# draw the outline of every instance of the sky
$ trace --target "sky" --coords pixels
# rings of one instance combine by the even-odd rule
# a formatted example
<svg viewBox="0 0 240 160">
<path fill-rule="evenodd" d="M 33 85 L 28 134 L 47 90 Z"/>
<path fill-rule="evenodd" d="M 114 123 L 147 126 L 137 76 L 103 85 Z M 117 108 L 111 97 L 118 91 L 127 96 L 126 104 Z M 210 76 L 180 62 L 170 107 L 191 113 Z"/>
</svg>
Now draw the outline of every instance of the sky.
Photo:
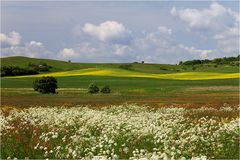
<svg viewBox="0 0 240 160">
<path fill-rule="evenodd" d="M 1 57 L 16 56 L 23 56 L 39 58 L 47 58 L 63 60 L 70 60 L 74 62 L 96 62 L 100 63 L 109 62 L 114 63 L 144 61 L 150 63 L 167 63 L 174 64 L 180 61 L 195 59 L 212 59 L 217 57 L 234 56 L 239 55 L 239 28 L 240 18 L 238 1 L 153 1 L 149 2 L 145 1 L 110 1 L 106 2 L 100 1 L 7 1 L 1 1 L 1 32 L 0 36 L 1 44 Z"/>
</svg>

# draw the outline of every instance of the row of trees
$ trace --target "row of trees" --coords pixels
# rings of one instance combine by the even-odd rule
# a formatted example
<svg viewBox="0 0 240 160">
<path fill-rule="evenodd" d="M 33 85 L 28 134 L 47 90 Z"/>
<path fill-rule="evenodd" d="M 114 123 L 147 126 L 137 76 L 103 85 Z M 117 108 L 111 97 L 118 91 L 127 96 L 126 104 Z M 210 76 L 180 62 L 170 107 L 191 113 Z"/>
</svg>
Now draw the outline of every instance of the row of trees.
<svg viewBox="0 0 240 160">
<path fill-rule="evenodd" d="M 220 58 L 216 58 L 212 60 L 205 59 L 203 60 L 191 60 L 183 62 L 181 61 L 180 60 L 179 65 L 193 65 L 202 64 L 206 64 L 213 63 L 218 65 L 225 64 L 231 64 L 239 61 L 240 57 L 239 55 L 235 57 L 228 57 Z"/>
<path fill-rule="evenodd" d="M 2 67 L 1 68 L 1 77 L 7 76 L 11 76 L 26 75 L 31 75 L 38 74 L 39 72 L 33 69 L 29 68 L 22 68 L 14 66 L 4 66 Z"/>
<path fill-rule="evenodd" d="M 48 77 L 43 77 L 35 80 L 33 83 L 33 88 L 34 90 L 44 94 L 47 93 L 56 93 L 56 89 L 58 88 L 57 81 L 57 79 L 53 77 L 47 76 Z M 88 88 L 88 93 L 95 94 L 99 92 L 100 91 L 102 93 L 110 93 L 111 91 L 110 87 L 108 86 L 107 85 L 100 89 L 99 88 L 98 86 L 93 83 L 91 83 Z"/>
<path fill-rule="evenodd" d="M 102 93 L 110 93 L 111 91 L 110 87 L 107 85 L 102 88 L 101 87 L 101 91 L 98 86 L 93 83 L 91 83 L 88 88 L 88 93 L 95 94 L 99 92 L 100 91 Z"/>
<path fill-rule="evenodd" d="M 39 74 L 41 72 L 45 72 L 49 71 L 50 68 L 53 68 L 45 63 L 41 63 L 37 64 L 30 63 L 29 62 L 28 67 L 24 68 L 22 68 L 15 66 L 5 66 L 1 67 L 1 77 L 8 76 L 13 76 L 28 75 L 32 75 Z"/>
</svg>

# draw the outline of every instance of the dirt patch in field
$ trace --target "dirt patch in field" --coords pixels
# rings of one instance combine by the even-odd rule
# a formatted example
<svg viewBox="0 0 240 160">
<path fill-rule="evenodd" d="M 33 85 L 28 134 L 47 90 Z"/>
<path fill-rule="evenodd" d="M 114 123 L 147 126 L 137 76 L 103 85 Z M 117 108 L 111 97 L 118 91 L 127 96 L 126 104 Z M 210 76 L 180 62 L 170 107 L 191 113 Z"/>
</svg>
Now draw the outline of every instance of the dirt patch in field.
<svg viewBox="0 0 240 160">
<path fill-rule="evenodd" d="M 211 86 L 209 87 L 194 87 L 186 88 L 186 91 L 239 91 L 239 87 L 237 86 Z"/>
<path fill-rule="evenodd" d="M 151 95 L 152 96 L 139 94 L 133 95 L 126 95 L 128 96 L 120 95 L 77 95 L 75 94 L 70 96 L 56 95 L 33 95 L 15 96 L 17 95 L 11 96 L 1 96 L 1 106 L 14 106 L 23 107 L 46 106 L 69 106 L 86 105 L 94 107 L 104 107 L 110 105 L 118 105 L 127 103 L 130 104 L 134 104 L 145 105 L 158 108 L 158 107 L 175 106 L 180 106 L 188 108 L 188 107 L 193 108 L 197 108 L 203 106 L 207 106 L 216 108 L 220 107 L 224 104 L 237 105 L 239 104 L 239 93 L 234 91 L 235 92 L 230 92 L 198 93 L 178 93 Z"/>
</svg>

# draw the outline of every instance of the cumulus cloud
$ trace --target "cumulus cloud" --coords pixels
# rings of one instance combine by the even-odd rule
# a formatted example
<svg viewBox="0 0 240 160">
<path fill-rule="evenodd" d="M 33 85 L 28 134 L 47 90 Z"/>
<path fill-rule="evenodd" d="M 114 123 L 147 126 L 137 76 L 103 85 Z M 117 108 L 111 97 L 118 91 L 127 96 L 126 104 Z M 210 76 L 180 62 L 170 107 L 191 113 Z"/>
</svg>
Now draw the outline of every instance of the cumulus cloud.
<svg viewBox="0 0 240 160">
<path fill-rule="evenodd" d="M 41 42 L 32 41 L 27 43 L 26 43 L 22 46 L 12 46 L 5 48 L 1 48 L 1 55 L 2 57 L 11 56 L 21 56 L 38 57 L 43 57 L 50 58 L 54 56 Z"/>
<path fill-rule="evenodd" d="M 193 29 L 205 29 L 204 33 L 201 33 L 198 35 L 203 36 L 203 34 L 207 35 L 206 33 L 208 30 L 208 38 L 213 38 L 215 41 L 217 45 L 215 49 L 215 53 L 216 51 L 218 56 L 232 56 L 238 54 L 239 54 L 239 35 L 240 37 L 239 30 L 240 17 L 239 13 L 235 12 L 229 8 L 225 8 L 225 7 L 216 2 L 212 2 L 209 7 L 210 8 L 200 10 L 198 9 L 193 9 L 189 8 L 185 9 L 179 9 L 179 10 L 174 7 L 171 10 L 171 14 L 179 18 L 183 21 L 184 21 Z M 207 55 L 207 53 L 206 53 L 202 55 Z"/>
<path fill-rule="evenodd" d="M 217 42 L 218 47 L 219 51 L 226 53 L 231 53 L 229 54 L 238 53 L 239 55 L 239 38 L 240 34 L 239 33 L 239 29 L 237 25 L 235 27 L 231 28 L 229 28 L 225 31 L 218 33 L 213 37 Z"/>
<path fill-rule="evenodd" d="M 21 38 L 20 34 L 17 32 L 13 31 L 7 34 L 1 33 L 0 34 L 0 40 L 2 44 L 6 44 L 11 46 L 15 46 L 20 44 Z"/>
<path fill-rule="evenodd" d="M 117 44 L 113 46 L 115 51 L 113 52 L 117 55 L 122 56 L 132 51 L 131 47 L 130 47 L 127 45 L 121 45 Z"/>
<path fill-rule="evenodd" d="M 71 58 L 76 56 L 77 55 L 73 49 L 71 48 L 65 48 L 60 51 L 60 56 L 64 58 Z"/>
<path fill-rule="evenodd" d="M 216 28 L 214 29 L 220 28 L 224 28 L 226 24 L 225 24 L 229 19 L 227 18 L 232 18 L 230 11 L 221 5 L 216 2 L 212 2 L 208 9 L 201 9 L 203 10 L 187 8 L 185 9 L 179 9 L 179 10 L 174 7 L 171 10 L 171 14 L 174 16 L 178 17 L 182 20 L 186 22 L 190 27 L 197 28 Z"/>
<path fill-rule="evenodd" d="M 121 44 L 104 43 L 104 42 L 97 43 L 93 41 L 90 42 L 82 42 L 70 48 L 65 48 L 59 51 L 58 58 L 61 59 L 66 60 L 66 58 L 73 60 L 71 61 L 88 62 L 112 62 L 110 63 L 119 62 L 124 62 L 128 61 L 130 62 L 134 60 L 134 56 L 130 54 L 131 48 L 129 45 Z"/>
<path fill-rule="evenodd" d="M 192 46 L 190 47 L 186 46 L 182 44 L 179 44 L 178 47 L 183 49 L 189 53 L 194 54 L 195 54 L 195 56 L 198 60 L 198 58 L 203 59 L 213 58 L 211 56 L 211 53 L 215 53 L 214 52 L 213 50 L 205 49 L 198 49 Z"/>
<path fill-rule="evenodd" d="M 87 34 L 104 42 L 121 43 L 129 43 L 130 39 L 131 39 L 130 32 L 128 29 L 126 29 L 124 25 L 118 22 L 114 21 L 106 21 L 98 25 L 87 23 L 82 27 L 82 31 Z"/>
<path fill-rule="evenodd" d="M 159 26 L 158 29 L 161 33 L 166 34 L 167 34 L 171 35 L 172 33 L 172 29 L 168 28 L 165 26 Z"/>
<path fill-rule="evenodd" d="M 167 34 L 168 35 L 163 35 L 157 31 L 155 32 L 149 33 L 144 37 L 135 40 L 134 42 L 134 46 L 133 50 L 135 51 L 136 59 L 136 60 L 141 61 L 143 60 L 147 62 L 156 63 L 177 63 L 182 60 L 195 59 L 200 59 L 207 58 L 208 54 L 212 52 L 213 51 L 207 50 L 203 50 L 192 47 L 186 46 L 177 42 L 176 41 L 171 35 Z"/>
<path fill-rule="evenodd" d="M 95 41 L 83 42 L 71 48 L 65 48 L 59 52 L 60 58 L 62 59 L 66 58 L 70 59 L 74 61 L 101 62 L 125 62 L 142 61 L 154 63 L 177 63 L 182 60 L 195 59 L 202 59 L 209 58 L 215 54 L 215 51 L 208 49 L 199 49 L 199 48 L 178 43 L 172 34 L 172 30 L 164 26 L 160 26 L 153 32 L 146 33 L 137 38 L 133 39 L 131 44 L 121 44 L 105 43 L 105 41 L 101 41 L 96 43 Z"/>
</svg>

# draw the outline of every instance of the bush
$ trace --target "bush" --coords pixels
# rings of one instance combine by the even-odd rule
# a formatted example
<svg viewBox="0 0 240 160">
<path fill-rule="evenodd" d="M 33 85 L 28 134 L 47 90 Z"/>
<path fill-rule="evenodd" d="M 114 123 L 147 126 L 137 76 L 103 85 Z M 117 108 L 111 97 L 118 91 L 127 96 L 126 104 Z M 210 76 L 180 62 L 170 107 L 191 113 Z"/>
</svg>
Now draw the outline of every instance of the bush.
<svg viewBox="0 0 240 160">
<path fill-rule="evenodd" d="M 57 86 L 57 82 L 56 78 L 52 77 L 43 77 L 39 79 L 36 79 L 33 83 L 33 88 L 34 90 L 44 94 L 45 93 L 56 93 Z"/>
<path fill-rule="evenodd" d="M 169 69 L 165 68 L 160 67 L 160 70 L 167 70 Z"/>
<path fill-rule="evenodd" d="M 134 65 L 129 64 L 122 64 L 118 67 L 122 69 L 131 70 L 133 66 Z"/>
<path fill-rule="evenodd" d="M 34 64 L 30 63 L 29 62 L 28 67 L 36 71 L 41 72 L 48 72 L 50 68 L 51 70 L 52 66 L 47 65 L 46 63 L 41 62 L 38 64 Z"/>
<path fill-rule="evenodd" d="M 109 86 L 105 86 L 101 89 L 101 93 L 110 93 L 111 91 L 110 87 Z"/>
<path fill-rule="evenodd" d="M 39 73 L 35 70 L 27 68 L 22 68 L 14 66 L 3 66 L 1 69 L 1 77 L 7 76 L 11 76 L 26 75 L 32 75 L 37 74 Z"/>
<path fill-rule="evenodd" d="M 88 93 L 95 94 L 93 93 L 98 93 L 99 92 L 99 88 L 93 83 L 91 83 L 88 88 Z"/>
</svg>

